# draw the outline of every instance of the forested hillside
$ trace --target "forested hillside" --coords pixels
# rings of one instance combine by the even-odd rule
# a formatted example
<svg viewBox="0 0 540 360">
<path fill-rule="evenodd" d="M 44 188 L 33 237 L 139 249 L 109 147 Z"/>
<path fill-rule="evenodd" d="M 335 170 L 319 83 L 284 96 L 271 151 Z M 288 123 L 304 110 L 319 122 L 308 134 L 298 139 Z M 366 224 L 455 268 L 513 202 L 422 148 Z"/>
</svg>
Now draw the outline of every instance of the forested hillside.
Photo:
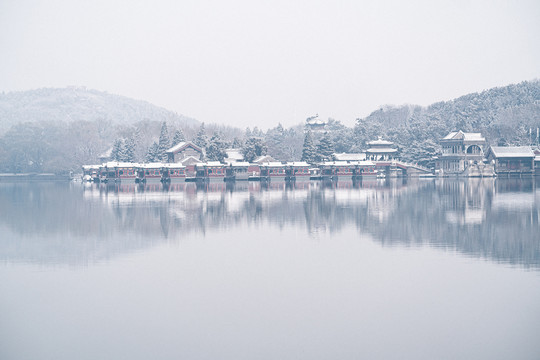
<svg viewBox="0 0 540 360">
<path fill-rule="evenodd" d="M 358 120 L 355 129 L 355 138 L 365 148 L 365 142 L 379 136 L 392 140 L 400 147 L 402 157 L 406 160 L 427 164 L 430 158 L 439 151 L 438 140 L 454 129 L 469 132 L 481 132 L 490 144 L 513 145 L 524 145 L 538 142 L 536 129 L 540 127 L 540 81 L 536 80 L 507 86 L 494 88 L 478 93 L 469 94 L 450 101 L 436 103 L 426 107 L 412 105 L 394 106 L 385 106 L 366 117 Z"/>
<path fill-rule="evenodd" d="M 100 154 L 114 146 L 114 158 L 124 161 L 158 161 L 162 159 L 164 149 L 180 141 L 191 140 L 206 150 L 208 160 L 223 160 L 226 147 L 242 148 L 245 158 L 250 160 L 261 154 L 268 154 L 281 161 L 303 160 L 313 162 L 331 159 L 334 152 L 364 152 L 368 142 L 379 137 L 393 141 L 399 147 L 399 156 L 404 160 L 418 163 L 429 167 L 433 166 L 433 157 L 440 153 L 439 140 L 451 131 L 460 130 L 483 133 L 489 144 L 514 145 L 537 144 L 540 125 L 540 81 L 536 80 L 466 95 L 454 100 L 436 103 L 426 107 L 416 105 L 384 106 L 364 118 L 358 118 L 354 127 L 349 127 L 334 119 L 327 119 L 324 132 L 306 133 L 302 123 L 286 129 L 279 123 L 266 131 L 256 128 L 242 130 L 229 126 L 210 124 L 205 125 L 144 102 L 84 89 L 45 89 L 19 93 L 4 94 L 0 96 L 0 156 L 0 172 L 46 172 L 65 173 L 69 171 L 79 171 L 81 165 L 98 163 Z"/>
</svg>

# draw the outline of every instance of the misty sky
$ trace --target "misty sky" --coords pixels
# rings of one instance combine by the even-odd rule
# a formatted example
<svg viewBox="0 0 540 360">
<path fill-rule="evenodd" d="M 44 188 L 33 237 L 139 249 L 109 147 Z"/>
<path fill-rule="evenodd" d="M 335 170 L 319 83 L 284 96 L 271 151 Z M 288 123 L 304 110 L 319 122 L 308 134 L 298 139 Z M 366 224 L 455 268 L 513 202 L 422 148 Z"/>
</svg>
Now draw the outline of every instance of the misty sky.
<svg viewBox="0 0 540 360">
<path fill-rule="evenodd" d="M 98 1 L 40 1 L 0 0 L 0 91 L 14 91 L 48 87 L 83 86 L 147 101 L 202 121 L 243 127 L 257 125 L 264 128 L 273 127 L 279 122 L 287 126 L 302 122 L 307 116 L 319 113 L 323 118 L 332 117 L 352 126 L 355 118 L 366 116 L 383 104 L 428 104 L 457 97 L 468 93 L 540 77 L 540 1 L 292 1 Z"/>
</svg>

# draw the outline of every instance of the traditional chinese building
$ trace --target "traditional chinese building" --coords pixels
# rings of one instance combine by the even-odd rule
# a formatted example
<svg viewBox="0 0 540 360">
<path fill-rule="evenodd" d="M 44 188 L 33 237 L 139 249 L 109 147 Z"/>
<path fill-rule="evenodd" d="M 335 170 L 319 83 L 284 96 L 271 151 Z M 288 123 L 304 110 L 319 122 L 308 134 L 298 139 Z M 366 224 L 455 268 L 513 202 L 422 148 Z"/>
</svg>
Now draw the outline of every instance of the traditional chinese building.
<svg viewBox="0 0 540 360">
<path fill-rule="evenodd" d="M 514 175 L 518 176 L 525 175 L 530 175 L 534 173 L 535 169 L 535 154 L 530 146 L 521 146 L 507 147 L 491 146 L 486 155 L 489 161 L 493 163 L 495 172 L 498 176 L 505 175 L 510 176 Z"/>
<path fill-rule="evenodd" d="M 466 133 L 461 130 L 456 132 L 451 132 L 439 141 L 442 148 L 442 153 L 437 163 L 438 170 L 442 171 L 443 175 L 458 175 L 469 176 L 468 168 L 472 165 L 478 165 L 483 163 L 484 155 L 484 149 L 486 145 L 486 141 L 480 133 Z"/>
<path fill-rule="evenodd" d="M 168 158 L 168 163 L 175 163 L 180 162 L 184 159 L 189 157 L 193 157 L 199 160 L 203 160 L 204 156 L 203 149 L 189 141 L 187 142 L 182 142 L 172 147 L 166 151 Z"/>
<path fill-rule="evenodd" d="M 314 116 L 308 117 L 306 120 L 305 128 L 310 130 L 313 132 L 319 132 L 324 131 L 326 126 L 326 122 L 321 119 L 320 119 L 318 113 Z"/>
<path fill-rule="evenodd" d="M 382 140 L 380 137 L 376 140 L 367 143 L 369 147 L 366 151 L 366 156 L 367 160 L 377 161 L 384 160 L 390 160 L 395 158 L 398 150 L 394 146 L 393 142 Z"/>
<path fill-rule="evenodd" d="M 272 162 L 276 162 L 278 161 L 271 156 L 269 155 L 263 155 L 261 156 L 260 156 L 255 159 L 254 159 L 253 163 L 260 164 Z"/>
</svg>

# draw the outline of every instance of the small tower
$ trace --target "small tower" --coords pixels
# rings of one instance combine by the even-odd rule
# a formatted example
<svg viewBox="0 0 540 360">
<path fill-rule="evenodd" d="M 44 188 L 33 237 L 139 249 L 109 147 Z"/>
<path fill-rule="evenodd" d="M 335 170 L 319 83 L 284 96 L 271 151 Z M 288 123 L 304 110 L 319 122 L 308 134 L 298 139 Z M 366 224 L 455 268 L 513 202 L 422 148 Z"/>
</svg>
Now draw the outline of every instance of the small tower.
<svg viewBox="0 0 540 360">
<path fill-rule="evenodd" d="M 367 142 L 369 147 L 366 151 L 366 156 L 368 160 L 379 161 L 385 161 L 394 159 L 398 150 L 394 147 L 394 143 L 389 141 L 382 140 L 379 136 L 378 139 L 373 141 Z"/>
<path fill-rule="evenodd" d="M 309 128 L 312 132 L 321 132 L 325 130 L 326 126 L 326 122 L 321 119 L 319 119 L 319 115 L 317 113 L 315 116 L 307 117 L 305 126 L 306 132 Z"/>
</svg>

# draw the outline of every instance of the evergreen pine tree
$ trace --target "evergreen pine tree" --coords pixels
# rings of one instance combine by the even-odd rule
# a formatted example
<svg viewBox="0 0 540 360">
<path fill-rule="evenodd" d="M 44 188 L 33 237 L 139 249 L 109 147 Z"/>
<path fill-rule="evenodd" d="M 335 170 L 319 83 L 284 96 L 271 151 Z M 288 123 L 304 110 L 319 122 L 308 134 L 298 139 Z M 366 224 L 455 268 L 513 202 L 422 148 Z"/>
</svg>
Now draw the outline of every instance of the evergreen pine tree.
<svg viewBox="0 0 540 360">
<path fill-rule="evenodd" d="M 123 140 L 119 138 L 114 141 L 113 147 L 111 153 L 111 160 L 114 161 L 123 161 L 124 153 L 124 145 Z"/>
<path fill-rule="evenodd" d="M 134 148 L 135 152 L 134 157 L 134 161 L 144 161 L 145 155 L 146 155 L 145 151 L 146 151 L 144 144 L 144 140 L 141 129 L 140 127 L 136 127 L 133 137 L 135 146 Z"/>
<path fill-rule="evenodd" d="M 311 130 L 308 129 L 305 135 L 302 153 L 302 157 L 301 160 L 309 163 L 313 163 L 316 161 L 317 155 L 317 149 L 314 143 L 312 135 Z"/>
<path fill-rule="evenodd" d="M 325 132 L 319 143 L 317 147 L 317 160 L 322 161 L 329 161 L 333 159 L 334 149 L 334 145 L 329 133 Z"/>
<path fill-rule="evenodd" d="M 250 137 L 245 143 L 242 149 L 242 152 L 244 156 L 245 161 L 252 162 L 259 156 L 265 155 L 267 151 L 266 145 L 261 138 L 257 137 Z"/>
<path fill-rule="evenodd" d="M 133 137 L 129 137 L 125 142 L 125 154 L 124 161 L 129 162 L 135 162 L 135 147 L 136 149 L 135 141 Z"/>
<path fill-rule="evenodd" d="M 159 156 L 160 160 L 166 162 L 167 160 L 167 156 L 166 152 L 170 147 L 170 142 L 167 127 L 166 122 L 163 122 L 161 128 L 161 132 L 160 134 L 158 146 L 159 150 Z"/>
<path fill-rule="evenodd" d="M 214 133 L 208 144 L 206 152 L 206 156 L 208 160 L 224 162 L 224 160 L 227 155 L 225 151 L 226 144 L 221 138 L 220 134 L 218 132 L 214 132 Z"/>
<path fill-rule="evenodd" d="M 177 129 L 175 133 L 172 141 L 171 146 L 174 146 L 180 143 L 185 141 L 185 136 L 182 130 L 183 129 Z"/>
<path fill-rule="evenodd" d="M 152 145 L 149 148 L 146 157 L 146 161 L 149 162 L 156 162 L 160 161 L 161 154 L 159 150 L 159 146 L 157 142 L 154 141 Z"/>
<path fill-rule="evenodd" d="M 241 140 L 237 137 L 236 137 L 233 139 L 232 148 L 237 149 L 239 149 L 243 147 L 243 144 Z"/>
<path fill-rule="evenodd" d="M 208 143 L 208 139 L 206 133 L 205 126 L 204 122 L 203 122 L 200 127 L 198 132 L 193 142 L 196 145 L 204 149 L 207 147 Z"/>
</svg>

